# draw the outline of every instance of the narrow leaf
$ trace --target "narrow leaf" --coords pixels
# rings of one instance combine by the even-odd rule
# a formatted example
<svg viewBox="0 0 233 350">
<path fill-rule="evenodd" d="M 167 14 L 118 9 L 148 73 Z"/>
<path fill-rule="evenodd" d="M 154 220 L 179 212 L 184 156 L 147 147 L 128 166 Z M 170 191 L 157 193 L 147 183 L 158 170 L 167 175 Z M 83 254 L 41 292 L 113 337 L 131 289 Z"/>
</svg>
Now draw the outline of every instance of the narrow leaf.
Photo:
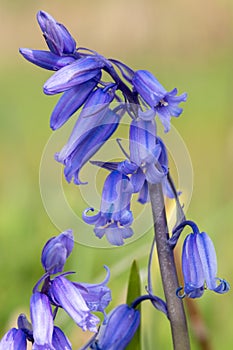
<svg viewBox="0 0 233 350">
<path fill-rule="evenodd" d="M 141 295 L 140 284 L 140 278 L 138 266 L 136 261 L 134 260 L 131 266 L 130 274 L 129 278 L 127 296 L 127 304 L 129 305 L 137 298 Z M 139 325 L 138 329 L 129 345 L 126 348 L 126 350 L 141 350 L 141 339 L 140 341 L 141 335 L 141 326 Z M 137 310 L 141 311 L 141 306 L 139 305 Z"/>
</svg>

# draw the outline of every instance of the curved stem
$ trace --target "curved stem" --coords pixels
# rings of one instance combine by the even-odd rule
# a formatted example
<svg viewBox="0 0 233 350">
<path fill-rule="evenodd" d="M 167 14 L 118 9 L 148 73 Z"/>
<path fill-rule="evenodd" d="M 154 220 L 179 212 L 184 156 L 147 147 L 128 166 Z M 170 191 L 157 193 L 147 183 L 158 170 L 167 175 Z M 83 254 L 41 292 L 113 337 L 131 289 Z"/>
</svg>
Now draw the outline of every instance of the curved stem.
<svg viewBox="0 0 233 350">
<path fill-rule="evenodd" d="M 189 350 L 190 346 L 186 318 L 182 301 L 176 296 L 176 291 L 179 286 L 173 251 L 172 247 L 169 244 L 169 238 L 166 215 L 162 188 L 161 184 L 149 184 L 149 190 L 152 210 L 154 225 L 155 237 L 160 268 L 164 292 L 167 305 L 168 315 L 172 332 L 173 346 L 175 350 Z"/>
</svg>

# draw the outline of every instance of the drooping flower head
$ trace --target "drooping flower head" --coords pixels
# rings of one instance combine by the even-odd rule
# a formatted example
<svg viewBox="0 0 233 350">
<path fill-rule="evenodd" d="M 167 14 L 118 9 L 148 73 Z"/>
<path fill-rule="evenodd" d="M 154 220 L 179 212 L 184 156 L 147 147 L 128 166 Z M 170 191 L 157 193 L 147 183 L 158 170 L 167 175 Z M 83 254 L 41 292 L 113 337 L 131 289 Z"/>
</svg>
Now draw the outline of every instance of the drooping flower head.
<svg viewBox="0 0 233 350">
<path fill-rule="evenodd" d="M 163 125 L 166 133 L 170 130 L 170 122 L 171 116 L 178 117 L 182 113 L 183 109 L 178 106 L 180 102 L 185 102 L 187 98 L 187 94 L 185 93 L 177 97 L 177 90 L 176 88 L 169 92 L 168 93 L 165 89 L 153 75 L 153 74 L 148 71 L 144 70 L 137 70 L 132 79 L 132 83 L 135 89 L 138 93 L 143 99 L 158 115 Z"/>
<path fill-rule="evenodd" d="M 33 295 L 40 295 L 40 293 L 48 298 L 51 305 L 65 310 L 76 323 L 79 326 L 84 330 L 96 331 L 96 325 L 100 322 L 99 318 L 91 313 L 93 311 L 99 311 L 105 314 L 105 309 L 111 300 L 111 291 L 107 286 L 110 276 L 109 268 L 105 266 L 107 273 L 105 280 L 101 283 L 97 284 L 88 284 L 69 281 L 65 275 L 68 273 L 63 273 L 64 265 L 73 248 L 74 240 L 72 230 L 68 230 L 63 232 L 59 235 L 50 239 L 45 245 L 42 252 L 41 261 L 46 273 L 36 284 L 33 290 Z M 33 301 L 31 308 L 32 310 L 36 310 L 36 305 Z M 40 292 L 39 287 L 42 282 L 43 284 Z M 61 273 L 55 277 L 51 275 Z"/>
<path fill-rule="evenodd" d="M 43 266 L 45 271 L 51 274 L 55 274 L 63 271 L 64 263 L 65 265 L 66 260 L 71 253 L 74 245 L 74 239 L 73 235 L 72 230 L 68 230 L 63 232 L 57 236 L 50 239 L 45 245 L 42 251 L 41 260 Z"/>
<path fill-rule="evenodd" d="M 40 292 L 36 292 L 32 294 L 30 305 L 30 310 L 32 323 L 34 343 L 33 344 L 33 350 L 37 350 L 45 348 L 53 350 L 55 350 L 52 344 L 53 328 L 53 318 L 51 305 L 48 296 Z"/>
<path fill-rule="evenodd" d="M 109 104 L 113 98 L 112 88 L 108 88 L 102 89 L 98 89 L 93 92 L 84 107 L 75 125 L 72 133 L 67 143 L 60 152 L 55 156 L 57 160 L 65 165 L 64 173 L 67 181 L 69 182 L 73 179 L 75 184 L 84 184 L 79 178 L 79 173 L 84 164 L 96 153 L 117 129 L 121 116 L 120 114 L 109 109 Z"/>
<path fill-rule="evenodd" d="M 92 314 L 85 301 L 83 297 L 79 291 L 74 284 L 63 276 L 59 276 L 54 278 L 51 282 L 51 286 L 49 292 L 50 297 L 55 305 L 65 310 L 68 314 L 75 322 L 75 323 L 85 331 L 88 330 L 92 332 L 97 332 L 97 325 L 100 321 L 98 317 Z"/>
<path fill-rule="evenodd" d="M 151 183 L 158 183 L 162 181 L 167 172 L 167 168 L 158 162 L 161 152 L 161 146 L 157 142 L 156 125 L 154 120 L 144 120 L 140 118 L 132 121 L 130 127 L 130 136 L 129 140 L 130 152 L 130 160 L 143 170 L 146 180 Z"/>
<path fill-rule="evenodd" d="M 229 289 L 229 284 L 223 279 L 217 278 L 217 261 L 215 249 L 212 241 L 208 235 L 204 232 L 200 232 L 196 224 L 191 221 L 185 221 L 175 228 L 178 230 L 187 225 L 191 226 L 193 230 L 186 238 L 184 242 L 182 254 L 182 268 L 184 280 L 184 291 L 183 295 L 178 294 L 178 296 L 182 297 L 186 296 L 192 298 L 196 298 L 201 297 L 204 292 L 205 288 L 207 288 L 221 294 L 226 293 Z M 177 293 L 179 293 L 183 288 L 180 288 Z"/>
<path fill-rule="evenodd" d="M 110 243 L 114 245 L 121 245 L 124 243 L 124 239 L 132 236 L 133 232 L 130 226 L 133 220 L 133 216 L 130 210 L 130 202 L 133 191 L 133 187 L 128 176 L 114 169 L 108 176 L 105 181 L 102 193 L 101 207 L 99 212 L 93 216 L 88 216 L 86 212 L 95 210 L 91 208 L 86 209 L 83 214 L 83 220 L 89 224 L 95 225 L 94 231 L 97 237 L 101 238 L 105 235 Z"/>
</svg>

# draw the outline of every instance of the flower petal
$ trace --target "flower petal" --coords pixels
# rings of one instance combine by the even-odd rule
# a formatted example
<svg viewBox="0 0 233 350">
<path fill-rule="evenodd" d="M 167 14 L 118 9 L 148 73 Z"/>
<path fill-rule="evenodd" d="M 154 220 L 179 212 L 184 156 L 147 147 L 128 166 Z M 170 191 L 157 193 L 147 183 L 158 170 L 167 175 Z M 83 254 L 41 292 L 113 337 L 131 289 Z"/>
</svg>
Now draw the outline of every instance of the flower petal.
<svg viewBox="0 0 233 350">
<path fill-rule="evenodd" d="M 67 54 L 73 54 L 76 48 L 76 43 L 66 28 L 61 24 L 57 23 L 53 17 L 47 13 L 43 11 L 39 11 L 37 15 L 37 19 L 42 31 L 47 44 L 50 50 L 54 53 L 58 55 Z"/>
<path fill-rule="evenodd" d="M 105 266 L 107 270 L 107 275 L 103 282 L 102 282 L 98 284 L 78 283 L 72 283 L 76 286 L 83 297 L 88 307 L 91 311 L 97 311 L 104 312 L 105 309 L 109 304 L 112 299 L 111 295 L 111 291 L 106 285 L 109 280 L 110 276 L 110 270 Z"/>
<path fill-rule="evenodd" d="M 124 244 L 124 239 L 126 239 L 132 236 L 133 234 L 133 230 L 129 227 L 118 226 L 116 223 L 113 223 L 106 227 L 95 227 L 94 231 L 96 235 L 98 238 L 102 238 L 105 235 L 110 244 L 118 246 L 120 246 Z"/>
<path fill-rule="evenodd" d="M 112 99 L 113 98 L 111 92 L 99 88 L 92 93 L 87 100 L 83 109 L 74 127 L 70 137 L 67 143 L 63 148 L 59 154 L 57 160 L 62 162 L 73 153 L 80 143 L 91 133 L 98 127 L 99 128 L 106 124 L 111 124 L 114 119 L 119 120 L 119 116 L 113 112 L 109 112 L 108 106 Z M 92 114 L 89 112 L 92 110 L 93 106 L 100 109 L 98 113 Z"/>
<path fill-rule="evenodd" d="M 112 171 L 107 177 L 105 181 L 102 193 L 101 206 L 101 213 L 107 218 L 117 221 L 121 220 L 122 216 L 123 216 L 125 211 L 128 211 L 128 207 L 130 204 L 131 197 L 133 192 L 133 186 L 130 181 L 130 180 L 127 176 L 123 174 L 118 171 Z"/>
<path fill-rule="evenodd" d="M 154 163 L 154 151 L 156 147 L 156 126 L 154 120 L 148 121 L 139 119 L 131 121 L 130 130 L 130 161 L 140 166 L 149 161 Z"/>
<path fill-rule="evenodd" d="M 0 350 L 27 350 L 26 337 L 23 331 L 19 329 L 13 328 L 12 328 L 4 335 L 0 342 Z"/>
<path fill-rule="evenodd" d="M 210 289 L 214 290 L 216 287 L 217 262 L 217 259 L 215 249 L 212 241 L 208 235 L 204 232 L 201 233 L 196 235 L 196 242 L 204 273 L 207 287 Z"/>
<path fill-rule="evenodd" d="M 69 149 L 71 149 L 75 146 L 72 143 L 65 148 L 58 154 L 56 156 L 56 160 L 63 163 L 65 166 L 64 173 L 67 181 L 70 182 L 74 177 L 74 183 L 78 185 L 82 183 L 79 178 L 79 173 L 82 167 L 102 146 L 110 137 L 114 132 L 118 126 L 119 122 L 119 116 L 110 110 L 107 110 L 104 114 L 104 118 L 101 125 L 95 126 L 90 130 L 83 135 L 77 144 L 75 144 L 76 147 L 73 152 L 69 155 L 67 154 Z M 64 157 L 64 154 L 67 155 L 67 158 Z"/>
<path fill-rule="evenodd" d="M 100 328 L 97 341 L 93 348 L 93 349 L 110 350 L 124 350 L 129 343 L 133 337 L 139 325 L 140 321 L 140 315 L 139 311 L 132 308 L 125 304 L 123 304 L 113 309 L 107 317 L 107 322 L 103 325 Z"/>
<path fill-rule="evenodd" d="M 103 68 L 105 63 L 99 57 L 91 56 L 87 56 L 79 59 L 67 66 L 62 68 L 51 77 L 47 81 L 44 85 L 44 90 L 45 94 L 56 94 L 67 90 L 76 85 L 81 84 L 95 77 L 99 73 L 101 68 Z"/>
<path fill-rule="evenodd" d="M 52 344 L 53 324 L 53 320 L 52 311 L 48 297 L 44 294 L 39 292 L 32 293 L 30 304 L 30 311 L 32 323 L 33 331 L 34 342 L 33 349 L 39 349 L 40 346 L 44 346 L 45 349 L 51 349 L 55 350 Z"/>
<path fill-rule="evenodd" d="M 72 350 L 72 348 L 71 344 L 69 340 L 65 335 L 62 330 L 58 327 L 54 326 L 53 336 L 52 340 L 54 348 L 57 350 Z"/>
<path fill-rule="evenodd" d="M 59 235 L 50 239 L 45 245 L 42 252 L 41 259 L 42 264 L 46 272 L 48 272 L 51 274 L 55 274 L 59 272 L 62 272 L 64 265 L 73 248 L 74 244 L 74 240 L 72 230 L 68 230 L 66 231 L 65 231 Z"/>
<path fill-rule="evenodd" d="M 74 62 L 76 60 L 72 57 L 66 56 L 60 57 L 62 56 L 58 56 L 53 53 L 47 51 L 37 50 L 33 50 L 25 48 L 20 48 L 19 52 L 23 55 L 22 56 L 30 62 L 39 66 L 45 69 L 52 70 L 56 71 Z"/>
<path fill-rule="evenodd" d="M 97 331 L 96 325 L 99 323 L 99 318 L 91 314 L 90 311 L 81 294 L 78 290 L 73 284 L 73 283 L 67 280 L 64 276 L 59 276 L 54 278 L 50 291 L 52 298 L 56 301 L 58 305 L 64 309 L 77 324 L 79 326 L 85 331 L 88 329 L 93 332 Z"/>
<path fill-rule="evenodd" d="M 132 80 L 133 85 L 137 91 L 148 104 L 149 106 L 154 107 L 162 100 L 166 93 L 166 91 L 164 88 L 153 75 L 153 74 L 148 71 L 144 70 L 139 70 L 137 71 L 136 71 L 134 76 Z"/>
<path fill-rule="evenodd" d="M 182 269 L 184 278 L 185 286 L 185 292 L 188 296 L 193 297 L 189 294 L 195 289 L 200 288 L 204 286 L 205 278 L 201 260 L 199 254 L 196 242 L 197 234 L 191 233 L 186 238 L 184 242 L 182 254 Z"/>
<path fill-rule="evenodd" d="M 81 107 L 97 84 L 97 80 L 93 79 L 77 86 L 75 86 L 64 92 L 64 93 L 56 105 L 52 113 L 50 121 L 50 126 L 53 130 L 57 130 L 59 128 Z"/>
</svg>

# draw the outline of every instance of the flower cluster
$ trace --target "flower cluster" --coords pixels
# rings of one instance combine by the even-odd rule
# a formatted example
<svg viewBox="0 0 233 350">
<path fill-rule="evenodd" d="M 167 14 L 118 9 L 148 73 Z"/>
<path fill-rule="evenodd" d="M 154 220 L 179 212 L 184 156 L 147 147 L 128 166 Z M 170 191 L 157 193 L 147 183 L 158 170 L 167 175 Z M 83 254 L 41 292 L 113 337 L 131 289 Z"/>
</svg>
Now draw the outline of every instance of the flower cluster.
<svg viewBox="0 0 233 350">
<path fill-rule="evenodd" d="M 110 137 L 117 128 L 124 114 L 127 113 L 132 119 L 129 130 L 129 154 L 123 150 L 126 159 L 120 162 L 112 162 L 90 161 L 95 165 L 106 169 L 110 172 L 106 179 L 103 187 L 100 211 L 93 216 L 87 215 L 95 209 L 87 207 L 82 216 L 85 223 L 94 225 L 94 231 L 97 237 L 101 238 L 105 235 L 110 243 L 114 245 L 122 245 L 125 239 L 134 235 L 131 226 L 133 219 L 133 214 L 130 208 L 133 194 L 138 194 L 138 201 L 143 204 L 150 200 L 148 184 L 161 183 L 164 195 L 177 200 L 178 194 L 170 179 L 167 150 L 163 140 L 157 135 L 156 116 L 160 119 L 167 133 L 170 128 L 170 120 L 172 116 L 177 117 L 183 112 L 179 104 L 187 99 L 186 93 L 177 97 L 177 89 L 167 92 L 157 79 L 149 72 L 145 70 L 134 71 L 122 62 L 112 59 L 108 59 L 94 51 L 86 48 L 76 48 L 75 40 L 64 26 L 58 23 L 47 13 L 40 11 L 37 18 L 47 44 L 50 51 L 20 49 L 21 54 L 29 61 L 43 68 L 56 71 L 44 85 L 44 93 L 49 94 L 63 93 L 52 114 L 50 122 L 51 128 L 55 130 L 62 126 L 77 110 L 83 107 L 68 141 L 61 151 L 55 155 L 56 160 L 64 164 L 64 172 L 67 182 L 73 180 L 78 185 L 83 183 L 79 178 L 79 173 L 81 169 Z M 216 286 L 215 278 L 216 272 L 216 257 L 212 243 L 206 234 L 195 233 L 187 237 L 184 243 L 183 254 L 183 269 L 185 281 L 184 294 L 190 297 L 196 297 L 201 295 L 204 289 L 204 281 L 206 280 L 207 287 L 221 293 L 228 290 L 228 283 L 220 281 L 220 286 Z M 170 240 L 176 241 L 176 236 L 180 234 L 187 221 L 176 227 Z M 103 72 L 107 73 L 109 80 L 102 80 Z M 110 105 L 114 101 L 118 102 L 117 107 Z"/>
<path fill-rule="evenodd" d="M 41 260 L 45 273 L 34 287 L 30 302 L 30 308 L 31 324 L 27 319 L 25 315 L 20 315 L 18 319 L 18 329 L 14 328 L 7 332 L 0 343 L 0 349 L 9 350 L 15 348 L 22 350 L 26 350 L 26 340 L 33 342 L 33 350 L 41 349 L 48 350 L 57 350 L 72 349 L 68 339 L 60 328 L 54 325 L 56 315 L 59 309 L 63 309 L 75 322 L 83 331 L 97 332 L 97 326 L 101 320 L 91 312 L 103 312 L 106 318 L 105 310 L 111 300 L 111 291 L 106 285 L 110 276 L 109 270 L 106 266 L 107 271 L 107 275 L 104 281 L 98 284 L 92 284 L 76 282 L 72 282 L 65 277 L 70 273 L 63 273 L 64 265 L 73 248 L 74 242 L 73 235 L 71 230 L 67 230 L 59 235 L 50 239 L 45 245 L 42 252 Z M 38 288 L 42 284 L 41 289 Z M 52 276 L 57 273 L 57 276 Z"/>
<path fill-rule="evenodd" d="M 76 111 L 81 110 L 69 139 L 60 152 L 55 154 L 55 159 L 64 165 L 64 174 L 67 181 L 78 185 L 87 184 L 80 179 L 80 171 L 89 160 L 94 165 L 110 171 L 103 185 L 100 209 L 95 215 L 89 215 L 96 210 L 91 207 L 83 211 L 82 217 L 85 223 L 94 225 L 94 233 L 99 238 L 106 237 L 110 244 L 119 246 L 124 244 L 124 240 L 132 236 L 133 214 L 131 210 L 132 197 L 136 194 L 138 201 L 142 204 L 148 203 L 154 194 L 148 190 L 155 185 L 159 189 L 163 201 L 163 196 L 174 199 L 177 206 L 177 223 L 170 238 L 167 233 L 167 226 L 163 227 L 165 237 L 162 250 L 169 253 L 166 257 L 167 263 L 184 227 L 189 224 L 193 231 L 184 239 L 182 258 L 182 266 L 184 285 L 176 290 L 177 281 L 172 296 L 165 293 L 166 298 L 183 297 L 195 298 L 202 297 L 205 287 L 221 294 L 226 293 L 230 288 L 228 282 L 217 277 L 217 262 L 215 250 L 211 240 L 205 232 L 200 232 L 196 224 L 186 219 L 179 201 L 179 196 L 169 172 L 168 156 L 165 142 L 157 135 L 157 119 L 161 120 L 165 132 L 169 132 L 171 117 L 179 117 L 182 112 L 180 103 L 186 101 L 186 92 L 177 97 L 177 88 L 168 92 L 152 74 L 145 70 L 133 70 L 123 63 L 114 59 L 108 59 L 90 49 L 77 47 L 75 41 L 67 29 L 46 12 L 40 11 L 37 16 L 38 22 L 48 47 L 49 51 L 20 49 L 20 53 L 29 61 L 41 67 L 55 72 L 44 85 L 44 92 L 49 95 L 62 94 L 51 115 L 50 124 L 52 131 L 62 127 Z M 140 321 L 140 313 L 137 307 L 142 301 L 149 299 L 155 308 L 163 312 L 171 322 L 169 305 L 174 305 L 155 296 L 153 292 L 151 270 L 153 252 L 157 236 L 155 235 L 149 257 L 147 295 L 137 297 L 130 305 L 122 304 L 116 307 L 106 316 L 105 310 L 111 300 L 111 292 L 107 285 L 111 273 L 106 266 L 107 275 L 103 283 L 95 284 L 72 282 L 66 277 L 73 272 L 63 272 L 66 261 L 72 251 L 74 244 L 72 231 L 68 230 L 55 237 L 51 238 L 45 245 L 42 252 L 41 262 L 45 272 L 33 289 L 30 304 L 30 323 L 23 314 L 18 317 L 18 328 L 12 328 L 3 338 L 0 343 L 0 350 L 20 349 L 25 350 L 27 346 L 27 341 L 32 342 L 32 350 L 71 350 L 71 344 L 61 329 L 54 324 L 58 310 L 63 309 L 83 331 L 90 330 L 95 336 L 81 349 L 112 350 L 124 350 L 131 340 L 138 328 Z M 118 138 L 117 142 L 124 156 L 122 161 L 96 161 L 90 160 L 116 131 L 125 113 L 130 119 L 128 151 L 124 149 Z M 100 319 L 92 312 L 101 312 L 105 315 L 102 325 L 97 329 Z M 169 287 L 175 284 L 163 280 L 164 285 L 168 283 Z M 160 213 L 165 209 L 159 206 Z"/>
<path fill-rule="evenodd" d="M 179 106 L 180 102 L 186 101 L 187 93 L 177 96 L 177 88 L 168 93 L 151 73 L 145 70 L 134 71 L 129 67 L 119 61 L 106 58 L 94 51 L 86 48 L 76 48 L 76 42 L 66 28 L 45 12 L 40 11 L 37 16 L 38 22 L 45 38 L 49 51 L 25 49 L 20 49 L 20 53 L 29 61 L 43 68 L 56 71 L 47 81 L 44 85 L 44 92 L 49 95 L 63 93 L 53 111 L 50 120 L 50 125 L 53 130 L 60 128 L 77 110 L 82 109 L 67 143 L 60 152 L 55 155 L 55 159 L 64 165 L 64 175 L 68 182 L 74 181 L 76 185 L 85 184 L 80 179 L 79 174 L 81 169 L 115 132 L 124 114 L 127 113 L 132 119 L 129 132 L 129 155 L 125 152 L 127 159 L 117 164 L 100 164 L 111 172 L 107 178 L 104 185 L 100 212 L 92 218 L 85 214 L 94 208 L 89 208 L 83 213 L 83 218 L 86 223 L 95 225 L 94 231 L 97 237 L 101 238 L 105 235 L 110 243 L 116 245 L 122 245 L 125 239 L 132 236 L 133 232 L 130 226 L 133 220 L 130 204 L 133 193 L 138 193 L 138 201 L 143 204 L 149 201 L 148 183 L 162 183 L 166 195 L 173 197 L 167 178 L 168 166 L 166 148 L 163 142 L 157 135 L 155 119 L 157 115 L 164 126 L 166 133 L 170 128 L 170 120 L 172 116 L 177 117 L 181 114 L 182 110 Z M 103 72 L 107 73 L 108 80 L 103 78 Z"/>
</svg>

